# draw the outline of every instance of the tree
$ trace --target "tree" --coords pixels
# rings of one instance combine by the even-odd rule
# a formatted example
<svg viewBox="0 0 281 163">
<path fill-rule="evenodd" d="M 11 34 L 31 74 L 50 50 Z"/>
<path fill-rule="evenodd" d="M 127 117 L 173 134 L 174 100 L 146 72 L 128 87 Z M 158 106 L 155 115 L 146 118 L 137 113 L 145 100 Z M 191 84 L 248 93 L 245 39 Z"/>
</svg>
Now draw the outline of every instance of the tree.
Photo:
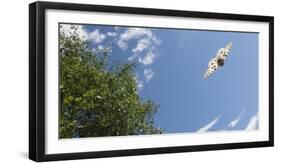
<svg viewBox="0 0 281 163">
<path fill-rule="evenodd" d="M 87 137 L 112 136 L 125 135 L 161 134 L 163 129 L 155 128 L 153 118 L 155 113 L 159 110 L 159 106 L 150 101 L 142 101 L 138 94 L 135 70 L 136 64 L 132 63 L 121 64 L 117 62 L 113 63 L 109 63 L 110 52 L 108 48 L 99 52 L 94 52 L 89 47 L 89 42 L 80 38 L 76 27 L 72 26 L 73 31 L 67 34 L 60 32 L 59 41 L 59 62 L 60 66 L 59 71 L 60 106 L 59 115 L 59 132 L 60 138 Z"/>
</svg>

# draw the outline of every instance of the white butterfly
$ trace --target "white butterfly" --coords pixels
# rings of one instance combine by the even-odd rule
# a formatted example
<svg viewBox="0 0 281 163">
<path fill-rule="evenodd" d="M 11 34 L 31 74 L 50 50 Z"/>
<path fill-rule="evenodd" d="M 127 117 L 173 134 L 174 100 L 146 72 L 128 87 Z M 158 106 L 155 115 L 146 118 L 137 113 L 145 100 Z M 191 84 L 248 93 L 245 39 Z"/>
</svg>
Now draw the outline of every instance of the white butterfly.
<svg viewBox="0 0 281 163">
<path fill-rule="evenodd" d="M 207 78 L 215 71 L 220 67 L 222 67 L 224 64 L 224 62 L 230 51 L 232 47 L 232 42 L 231 42 L 224 48 L 220 48 L 217 52 L 216 57 L 210 60 L 208 64 L 208 68 L 204 75 L 205 80 Z"/>
</svg>

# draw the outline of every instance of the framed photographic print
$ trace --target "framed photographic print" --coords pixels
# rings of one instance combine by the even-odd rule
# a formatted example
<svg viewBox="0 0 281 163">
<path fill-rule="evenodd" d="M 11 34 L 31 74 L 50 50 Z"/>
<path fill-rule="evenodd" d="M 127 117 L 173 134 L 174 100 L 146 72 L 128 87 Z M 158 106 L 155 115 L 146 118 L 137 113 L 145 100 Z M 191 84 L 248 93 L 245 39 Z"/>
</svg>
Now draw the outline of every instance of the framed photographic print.
<svg viewBox="0 0 281 163">
<path fill-rule="evenodd" d="M 267 16 L 229 14 L 171 10 L 79 4 L 47 2 L 36 2 L 29 5 L 29 67 L 29 158 L 35 161 L 46 161 L 151 154 L 243 148 L 273 146 L 273 21 L 273 17 Z"/>
</svg>

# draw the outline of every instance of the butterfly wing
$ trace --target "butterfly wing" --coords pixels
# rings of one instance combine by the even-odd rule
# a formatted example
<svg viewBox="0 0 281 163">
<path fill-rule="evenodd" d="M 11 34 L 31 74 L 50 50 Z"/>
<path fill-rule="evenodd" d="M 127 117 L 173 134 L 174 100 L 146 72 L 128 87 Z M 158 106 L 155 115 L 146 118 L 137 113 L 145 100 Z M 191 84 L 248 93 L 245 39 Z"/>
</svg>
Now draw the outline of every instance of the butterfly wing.
<svg viewBox="0 0 281 163">
<path fill-rule="evenodd" d="M 219 65 L 218 66 L 218 61 L 217 57 L 215 58 L 214 58 L 209 61 L 208 68 L 204 75 L 205 80 L 207 78 L 217 70 Z"/>
<path fill-rule="evenodd" d="M 220 48 L 217 53 L 217 57 L 221 58 L 222 59 L 226 59 L 224 58 L 228 57 L 230 51 L 232 47 L 232 42 L 231 42 L 224 48 Z"/>
</svg>

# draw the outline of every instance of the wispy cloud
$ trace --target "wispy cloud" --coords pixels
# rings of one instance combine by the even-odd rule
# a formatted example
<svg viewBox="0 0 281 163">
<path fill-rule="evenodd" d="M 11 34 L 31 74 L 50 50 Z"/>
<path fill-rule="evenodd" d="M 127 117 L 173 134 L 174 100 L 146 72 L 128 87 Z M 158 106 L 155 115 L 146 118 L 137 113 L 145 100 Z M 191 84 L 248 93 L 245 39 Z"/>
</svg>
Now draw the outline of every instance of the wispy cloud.
<svg viewBox="0 0 281 163">
<path fill-rule="evenodd" d="M 145 36 L 150 37 L 152 36 L 152 31 L 150 29 L 142 28 L 128 28 L 123 32 L 125 33 L 120 34 L 120 37 L 117 43 L 120 48 L 124 50 L 127 49 L 128 45 L 128 41 L 132 39 L 138 39 Z"/>
<path fill-rule="evenodd" d="M 89 39 L 93 41 L 93 42 L 97 44 L 101 43 L 106 39 L 106 35 L 102 33 L 97 29 L 89 33 Z"/>
<path fill-rule="evenodd" d="M 102 45 L 98 45 L 98 49 L 101 50 L 105 49 L 104 48 L 104 46 Z"/>
<path fill-rule="evenodd" d="M 255 115 L 250 118 L 252 119 L 250 119 L 248 124 L 246 128 L 244 129 L 247 130 L 254 130 L 258 129 L 258 117 L 259 116 Z"/>
<path fill-rule="evenodd" d="M 64 24 L 63 24 L 61 24 L 60 27 L 60 32 L 66 35 L 67 37 L 72 35 L 76 29 L 76 32 L 81 39 L 86 40 L 92 41 L 97 44 L 101 43 L 106 39 L 106 35 L 102 33 L 97 29 L 93 31 L 88 33 L 83 29 L 83 25 Z M 114 35 L 114 33 L 109 34 L 112 35 Z"/>
<path fill-rule="evenodd" d="M 145 56 L 141 58 L 140 56 L 138 60 L 138 61 L 143 64 L 145 65 L 149 65 L 153 63 L 157 55 L 156 53 L 149 51 Z"/>
<path fill-rule="evenodd" d="M 155 73 L 152 69 L 145 69 L 143 73 L 144 73 L 144 75 L 146 82 L 149 82 L 151 80 Z"/>
<path fill-rule="evenodd" d="M 121 32 L 120 28 L 115 28 L 115 31 L 118 32 L 117 39 L 116 43 L 119 48 L 125 51 L 129 48 L 132 53 L 132 55 L 128 57 L 129 62 L 130 61 L 135 60 L 137 61 L 144 66 L 143 77 L 144 77 L 143 81 L 139 80 L 139 76 L 137 79 L 138 89 L 139 91 L 143 89 L 144 83 L 144 82 L 148 83 L 153 77 L 156 73 L 151 69 L 146 67 L 148 66 L 154 63 L 154 62 L 158 55 L 157 52 L 157 46 L 162 43 L 161 42 L 156 36 L 154 32 L 155 31 L 154 29 L 146 28 L 126 28 Z"/>
<path fill-rule="evenodd" d="M 206 132 L 214 126 L 219 120 L 221 116 L 217 116 L 217 117 L 207 124 L 198 130 L 197 132 L 201 133 L 202 132 Z"/>
<path fill-rule="evenodd" d="M 65 34 L 67 36 L 71 36 L 76 29 L 76 32 L 81 39 L 92 41 L 97 44 L 101 43 L 105 40 L 107 35 L 106 35 L 102 33 L 97 29 L 93 31 L 88 33 L 83 29 L 83 25 L 64 24 L 63 24 L 61 24 L 60 27 L 60 32 Z M 113 35 L 116 33 L 111 33 L 108 35 Z"/>
<path fill-rule="evenodd" d="M 241 116 L 239 114 L 239 116 L 228 124 L 228 127 L 231 128 L 235 127 L 236 125 L 240 120 Z"/>
<path fill-rule="evenodd" d="M 115 26 L 114 28 L 115 30 L 119 30 L 121 28 L 119 26 Z"/>
<path fill-rule="evenodd" d="M 143 81 L 139 81 L 137 84 L 137 90 L 140 91 L 143 89 Z"/>
<path fill-rule="evenodd" d="M 235 127 L 237 125 L 245 111 L 245 109 L 243 109 L 241 113 L 232 121 L 228 124 L 228 127 L 231 128 Z"/>
<path fill-rule="evenodd" d="M 117 35 L 117 33 L 115 32 L 107 32 L 107 34 L 106 35 L 110 37 L 116 37 Z"/>
<path fill-rule="evenodd" d="M 132 52 L 135 53 L 140 53 L 144 51 L 145 49 L 149 48 L 151 44 L 151 40 L 148 38 L 144 38 L 140 40 L 139 40 L 136 47 L 132 49 Z"/>
<path fill-rule="evenodd" d="M 93 52 L 96 53 L 101 53 L 99 52 L 105 53 L 105 52 L 109 55 L 111 55 L 112 51 L 112 48 L 110 47 L 104 47 L 104 46 L 100 44 L 96 47 L 92 48 Z"/>
<path fill-rule="evenodd" d="M 139 75 L 136 73 L 134 77 L 134 79 L 137 85 L 137 90 L 138 92 L 142 90 L 144 85 L 143 83 L 144 82 L 139 79 Z"/>
<path fill-rule="evenodd" d="M 137 42 L 135 47 L 131 50 L 133 54 L 133 55 L 128 58 L 129 61 L 133 60 L 137 58 L 140 63 L 144 65 L 149 65 L 153 63 L 157 55 L 156 50 L 156 46 L 160 44 L 161 42 L 155 35 L 152 29 L 144 28 L 127 28 L 124 32 L 120 34 L 117 44 L 121 49 L 125 50 L 129 47 L 128 46 L 130 40 L 136 40 Z"/>
</svg>

